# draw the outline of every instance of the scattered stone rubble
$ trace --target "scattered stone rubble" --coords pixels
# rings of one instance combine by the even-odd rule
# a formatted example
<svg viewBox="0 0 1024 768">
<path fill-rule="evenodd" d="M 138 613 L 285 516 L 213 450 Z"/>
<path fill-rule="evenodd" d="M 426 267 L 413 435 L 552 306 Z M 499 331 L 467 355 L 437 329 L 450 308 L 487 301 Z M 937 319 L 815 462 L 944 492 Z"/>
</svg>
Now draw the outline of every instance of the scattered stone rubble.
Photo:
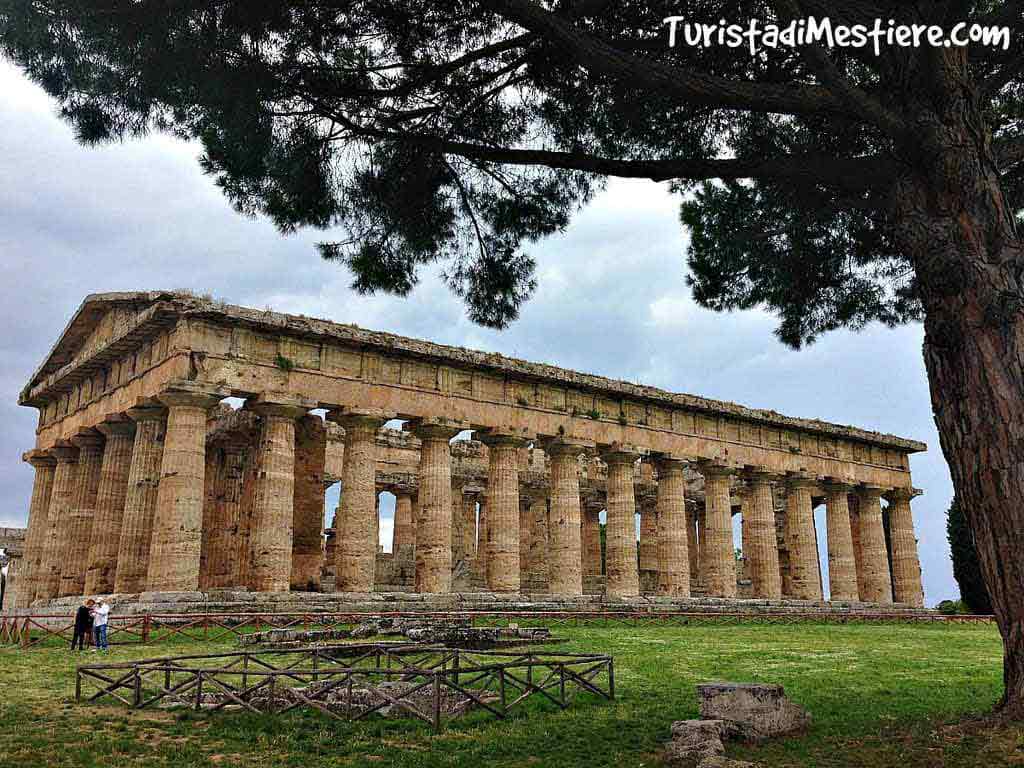
<svg viewBox="0 0 1024 768">
<path fill-rule="evenodd" d="M 758 743 L 774 737 L 798 733 L 810 726 L 811 716 L 807 711 L 787 698 L 781 685 L 746 683 L 717 682 L 697 685 L 701 719 L 678 721 L 672 724 L 672 738 L 666 749 L 666 760 L 673 765 L 701 768 L 751 768 L 756 764 L 725 758 L 724 740 L 733 740 Z"/>
</svg>

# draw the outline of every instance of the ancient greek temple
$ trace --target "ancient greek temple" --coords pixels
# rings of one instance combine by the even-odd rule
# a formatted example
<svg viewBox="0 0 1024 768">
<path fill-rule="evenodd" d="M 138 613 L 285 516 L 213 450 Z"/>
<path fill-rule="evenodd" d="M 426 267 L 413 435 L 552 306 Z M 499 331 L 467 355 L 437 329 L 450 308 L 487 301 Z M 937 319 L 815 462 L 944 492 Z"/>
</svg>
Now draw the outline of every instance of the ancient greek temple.
<svg viewBox="0 0 1024 768">
<path fill-rule="evenodd" d="M 570 600 L 590 593 L 621 601 L 647 594 L 682 600 L 694 597 L 780 599 L 922 606 L 921 574 L 910 506 L 914 494 L 908 455 L 927 449 L 921 442 L 732 404 L 322 320 L 238 307 L 182 293 L 142 292 L 89 295 L 19 398 L 40 413 L 34 448 L 23 457 L 36 469 L 17 598 L 20 607 L 75 595 L 244 589 L 250 592 L 379 592 L 539 594 Z M 380 542 L 379 499 L 394 495 L 393 540 Z M 340 483 L 340 504 L 327 519 L 326 492 Z M 825 536 L 816 527 L 814 509 L 824 504 Z"/>
</svg>

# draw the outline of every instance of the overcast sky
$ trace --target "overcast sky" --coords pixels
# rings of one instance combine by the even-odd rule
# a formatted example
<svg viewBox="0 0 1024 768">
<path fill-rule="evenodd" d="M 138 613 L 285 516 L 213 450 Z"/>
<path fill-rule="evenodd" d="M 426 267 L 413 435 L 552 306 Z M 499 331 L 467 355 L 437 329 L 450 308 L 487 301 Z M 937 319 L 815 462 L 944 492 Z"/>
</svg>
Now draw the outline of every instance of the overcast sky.
<svg viewBox="0 0 1024 768">
<path fill-rule="evenodd" d="M 717 314 L 696 307 L 684 283 L 686 234 L 678 223 L 678 201 L 655 183 L 616 181 L 573 221 L 567 232 L 530 247 L 538 262 L 539 289 L 514 327 L 502 333 L 475 327 L 436 277 L 427 273 L 409 298 L 356 296 L 348 287 L 350 276 L 344 268 L 321 261 L 312 247 L 325 233 L 309 232 L 283 237 L 267 222 L 238 216 L 196 164 L 197 147 L 160 136 L 96 149 L 79 146 L 49 100 L 11 66 L 0 60 L 0 356 L 0 501 L 0 525 L 25 525 L 33 472 L 19 457 L 33 445 L 36 411 L 16 406 L 18 393 L 86 294 L 90 292 L 187 288 L 240 304 L 355 323 L 364 327 L 505 354 L 655 386 L 924 440 L 930 451 L 911 458 L 914 483 L 926 491 L 912 506 L 920 544 L 927 604 L 957 596 L 945 536 L 945 511 L 953 494 L 933 423 L 921 350 L 921 326 L 831 333 L 810 348 L 795 353 L 775 341 L 773 318 L 760 312 Z"/>
</svg>

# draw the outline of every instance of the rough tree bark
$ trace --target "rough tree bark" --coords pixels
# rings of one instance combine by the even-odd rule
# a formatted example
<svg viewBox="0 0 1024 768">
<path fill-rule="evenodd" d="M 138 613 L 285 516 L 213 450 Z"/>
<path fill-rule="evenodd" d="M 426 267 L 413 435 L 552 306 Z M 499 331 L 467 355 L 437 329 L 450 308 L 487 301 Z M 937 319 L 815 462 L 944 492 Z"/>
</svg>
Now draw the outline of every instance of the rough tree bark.
<svg viewBox="0 0 1024 768">
<path fill-rule="evenodd" d="M 1024 718 L 1024 497 L 1024 289 L 1024 253 L 1011 210 L 1006 205 L 991 144 L 977 96 L 955 60 L 949 58 L 934 70 L 943 87 L 928 89 L 931 99 L 920 115 L 920 153 L 894 195 L 896 234 L 914 261 L 925 311 L 925 358 L 935 419 L 956 492 L 964 505 L 976 537 L 980 562 L 1004 645 L 1004 695 L 999 708 L 1007 717 Z"/>
</svg>

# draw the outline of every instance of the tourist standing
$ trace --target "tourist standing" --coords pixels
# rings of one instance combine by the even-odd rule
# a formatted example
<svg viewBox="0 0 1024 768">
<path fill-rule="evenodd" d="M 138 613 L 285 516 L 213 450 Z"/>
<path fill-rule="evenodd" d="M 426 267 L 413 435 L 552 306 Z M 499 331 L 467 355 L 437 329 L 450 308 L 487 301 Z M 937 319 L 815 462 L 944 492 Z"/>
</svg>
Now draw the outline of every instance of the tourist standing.
<svg viewBox="0 0 1024 768">
<path fill-rule="evenodd" d="M 110 611 L 110 606 L 104 599 L 100 598 L 93 612 L 94 620 L 94 629 L 96 646 L 98 650 L 105 651 L 109 650 L 107 638 L 108 618 Z"/>
<path fill-rule="evenodd" d="M 84 650 L 84 643 L 87 636 L 92 640 L 93 616 L 94 601 L 89 599 L 77 609 L 74 622 L 74 631 L 71 649 L 74 651 L 77 643 L 79 650 Z"/>
</svg>

